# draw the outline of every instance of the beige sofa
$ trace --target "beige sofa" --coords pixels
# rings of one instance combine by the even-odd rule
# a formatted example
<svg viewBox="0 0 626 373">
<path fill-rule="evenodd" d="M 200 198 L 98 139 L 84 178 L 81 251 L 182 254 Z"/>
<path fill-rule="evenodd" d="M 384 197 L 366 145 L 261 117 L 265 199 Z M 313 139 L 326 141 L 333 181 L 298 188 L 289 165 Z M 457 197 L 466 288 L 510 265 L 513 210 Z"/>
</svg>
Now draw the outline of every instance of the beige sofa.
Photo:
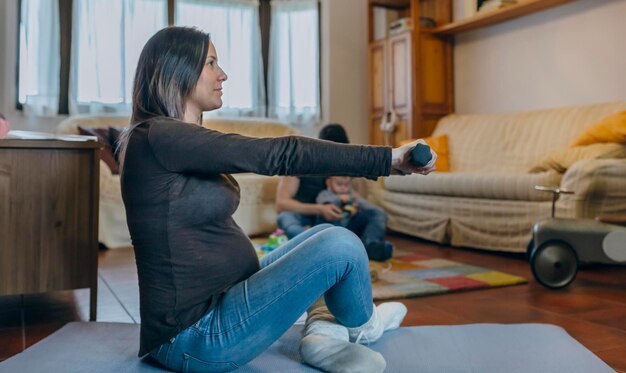
<svg viewBox="0 0 626 373">
<path fill-rule="evenodd" d="M 534 190 L 534 185 L 550 185 L 575 190 L 575 195 L 563 195 L 557 203 L 557 217 L 593 217 L 600 214 L 626 214 L 626 159 L 585 159 L 577 161 L 563 173 L 553 171 L 529 173 L 530 169 L 551 153 L 568 148 L 571 141 L 585 129 L 610 114 L 626 110 L 626 102 L 520 113 L 473 115 L 451 115 L 443 118 L 438 124 L 432 136 L 447 134 L 451 173 L 436 172 L 429 175 L 393 176 L 385 179 L 383 188 L 380 183 L 370 183 L 370 196 L 389 213 L 389 229 L 441 243 L 499 251 L 525 252 L 531 236 L 531 227 L 537 220 L 549 217 L 551 212 L 551 194 Z"/>
<path fill-rule="evenodd" d="M 248 235 L 253 235 L 270 232 L 275 229 L 276 213 L 274 203 L 278 177 L 271 177 L 247 173 L 233 175 L 239 184 L 241 192 L 241 198 L 239 207 L 234 215 L 234 219 Z M 101 161 L 100 170 L 99 238 L 100 242 L 109 248 L 127 247 L 131 245 L 130 237 L 127 226 L 125 212 L 121 196 L 119 175 L 113 175 L 108 166 Z M 203 126 L 227 133 L 235 133 L 255 137 L 276 137 L 296 134 L 294 130 L 282 123 L 265 118 L 213 118 L 204 120 Z M 126 127 L 130 119 L 126 116 L 72 116 L 65 120 L 57 126 L 57 134 L 79 134 L 78 127 L 89 128 Z"/>
</svg>

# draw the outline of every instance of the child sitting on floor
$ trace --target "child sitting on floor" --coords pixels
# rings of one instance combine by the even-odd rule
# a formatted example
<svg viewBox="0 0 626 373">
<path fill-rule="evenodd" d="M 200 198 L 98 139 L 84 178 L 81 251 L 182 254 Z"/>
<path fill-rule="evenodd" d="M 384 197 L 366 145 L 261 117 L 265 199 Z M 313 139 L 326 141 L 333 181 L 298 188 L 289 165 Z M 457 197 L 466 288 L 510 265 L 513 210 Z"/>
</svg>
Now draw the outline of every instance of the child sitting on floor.
<svg viewBox="0 0 626 373">
<path fill-rule="evenodd" d="M 316 199 L 316 203 L 321 204 L 334 204 L 342 210 L 343 219 L 336 221 L 325 221 L 322 216 L 318 216 L 317 224 L 325 223 L 329 223 L 340 226 L 347 227 L 350 220 L 358 212 L 358 207 L 364 200 L 353 190 L 351 178 L 346 176 L 335 176 L 331 177 L 328 177 L 325 182 L 327 187 L 319 193 Z"/>
<path fill-rule="evenodd" d="M 393 245 L 389 242 L 384 240 L 385 229 L 386 225 L 386 214 L 379 208 L 373 205 L 359 195 L 353 188 L 351 178 L 346 176 L 333 176 L 327 178 L 325 181 L 327 188 L 321 191 L 316 198 L 316 203 L 321 204 L 333 204 L 342 210 L 343 218 L 335 221 L 328 221 L 320 214 L 316 219 L 316 224 L 329 223 L 338 226 L 346 227 L 361 238 L 367 252 L 369 259 L 377 261 L 384 261 L 392 257 L 393 251 Z"/>
</svg>

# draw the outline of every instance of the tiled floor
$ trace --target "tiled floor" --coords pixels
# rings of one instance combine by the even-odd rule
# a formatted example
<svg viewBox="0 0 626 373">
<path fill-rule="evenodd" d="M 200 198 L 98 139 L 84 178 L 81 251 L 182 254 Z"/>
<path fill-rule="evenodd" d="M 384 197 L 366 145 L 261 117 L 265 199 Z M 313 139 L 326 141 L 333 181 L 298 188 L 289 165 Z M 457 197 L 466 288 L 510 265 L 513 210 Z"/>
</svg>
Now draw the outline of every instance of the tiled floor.
<svg viewBox="0 0 626 373">
<path fill-rule="evenodd" d="M 571 335 L 619 372 L 626 373 L 626 267 L 612 266 L 595 266 L 581 270 L 575 282 L 566 289 L 558 291 L 547 290 L 533 281 L 527 261 L 522 256 L 490 253 L 436 245 L 402 235 L 393 235 L 389 238 L 400 248 L 435 257 L 448 259 L 490 268 L 526 277 L 530 282 L 524 285 L 402 300 L 410 309 L 403 325 L 487 323 L 518 323 L 535 322 L 556 324 L 566 329 Z M 69 321 L 88 320 L 89 306 L 88 289 L 44 294 L 0 297 L 0 360 L 4 360 L 52 333 Z M 98 299 L 98 321 L 105 321 L 139 323 L 139 311 L 137 279 L 133 252 L 129 249 L 100 251 Z"/>
<path fill-rule="evenodd" d="M 25 348 L 35 343 L 71 321 L 89 320 L 89 289 L 80 290 L 58 292 L 43 294 L 31 294 L 20 296 L 8 296 L 0 297 L 0 361 L 20 352 Z M 140 319 L 139 314 L 139 296 L 136 269 L 132 249 L 100 251 L 99 268 L 97 321 L 138 323 Z"/>
</svg>

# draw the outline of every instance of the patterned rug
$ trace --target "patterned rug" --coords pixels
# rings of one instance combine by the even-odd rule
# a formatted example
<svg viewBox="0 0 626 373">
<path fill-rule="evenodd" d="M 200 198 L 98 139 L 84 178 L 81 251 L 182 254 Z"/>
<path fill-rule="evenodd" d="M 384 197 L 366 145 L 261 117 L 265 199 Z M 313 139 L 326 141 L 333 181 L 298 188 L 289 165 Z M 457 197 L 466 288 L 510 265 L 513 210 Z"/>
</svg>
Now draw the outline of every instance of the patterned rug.
<svg viewBox="0 0 626 373">
<path fill-rule="evenodd" d="M 486 268 L 438 258 L 434 258 L 401 250 L 396 248 L 392 259 L 385 262 L 370 261 L 373 293 L 374 300 L 415 297 L 453 292 L 464 291 L 522 284 L 528 282 L 525 278 Z M 261 245 L 268 240 L 264 238 L 254 238 L 252 241 L 260 258 L 268 252 L 261 250 Z"/>
<path fill-rule="evenodd" d="M 395 298 L 402 298 L 424 296 L 444 293 L 513 285 L 527 283 L 525 278 L 485 268 L 452 261 L 408 252 L 396 249 L 392 259 L 383 263 L 370 261 L 374 299 L 379 300 Z"/>
</svg>

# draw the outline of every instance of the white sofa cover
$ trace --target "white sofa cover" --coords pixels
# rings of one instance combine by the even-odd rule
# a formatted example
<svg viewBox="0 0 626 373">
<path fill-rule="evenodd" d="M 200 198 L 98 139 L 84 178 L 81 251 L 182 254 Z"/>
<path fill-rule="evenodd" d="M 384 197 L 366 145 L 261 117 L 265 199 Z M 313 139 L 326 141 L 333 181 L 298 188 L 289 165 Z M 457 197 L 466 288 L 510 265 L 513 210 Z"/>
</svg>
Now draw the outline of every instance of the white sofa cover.
<svg viewBox="0 0 626 373">
<path fill-rule="evenodd" d="M 551 194 L 534 190 L 534 185 L 551 185 L 574 190 L 576 194 L 562 196 L 557 203 L 557 217 L 594 217 L 601 214 L 626 214 L 626 159 L 586 159 L 577 162 L 563 174 L 555 172 L 529 173 L 531 167 L 552 152 L 564 149 L 584 130 L 606 116 L 626 109 L 625 102 L 518 113 L 469 115 L 451 115 L 441 119 L 432 136 L 447 134 L 451 173 L 436 172 L 429 175 L 393 176 L 385 179 L 383 188 L 379 183 L 370 183 L 371 197 L 388 212 L 390 229 L 437 242 L 460 246 L 501 251 L 525 252 L 531 236 L 531 227 L 536 221 L 549 217 L 551 208 Z"/>
<path fill-rule="evenodd" d="M 278 178 L 247 173 L 233 175 L 239 184 L 241 192 L 240 204 L 234 215 L 234 219 L 249 236 L 270 232 L 276 228 L 276 211 L 274 203 Z M 100 168 L 99 238 L 99 242 L 109 248 L 131 247 L 130 235 L 127 227 L 125 211 L 121 196 L 119 175 L 113 175 L 107 165 L 101 161 Z M 227 133 L 235 133 L 255 137 L 276 137 L 296 134 L 295 130 L 280 122 L 264 118 L 212 118 L 203 120 L 203 126 Z M 129 124 L 129 116 L 106 116 L 81 115 L 69 117 L 57 126 L 57 134 L 79 134 L 78 127 L 88 128 L 125 127 Z"/>
</svg>

